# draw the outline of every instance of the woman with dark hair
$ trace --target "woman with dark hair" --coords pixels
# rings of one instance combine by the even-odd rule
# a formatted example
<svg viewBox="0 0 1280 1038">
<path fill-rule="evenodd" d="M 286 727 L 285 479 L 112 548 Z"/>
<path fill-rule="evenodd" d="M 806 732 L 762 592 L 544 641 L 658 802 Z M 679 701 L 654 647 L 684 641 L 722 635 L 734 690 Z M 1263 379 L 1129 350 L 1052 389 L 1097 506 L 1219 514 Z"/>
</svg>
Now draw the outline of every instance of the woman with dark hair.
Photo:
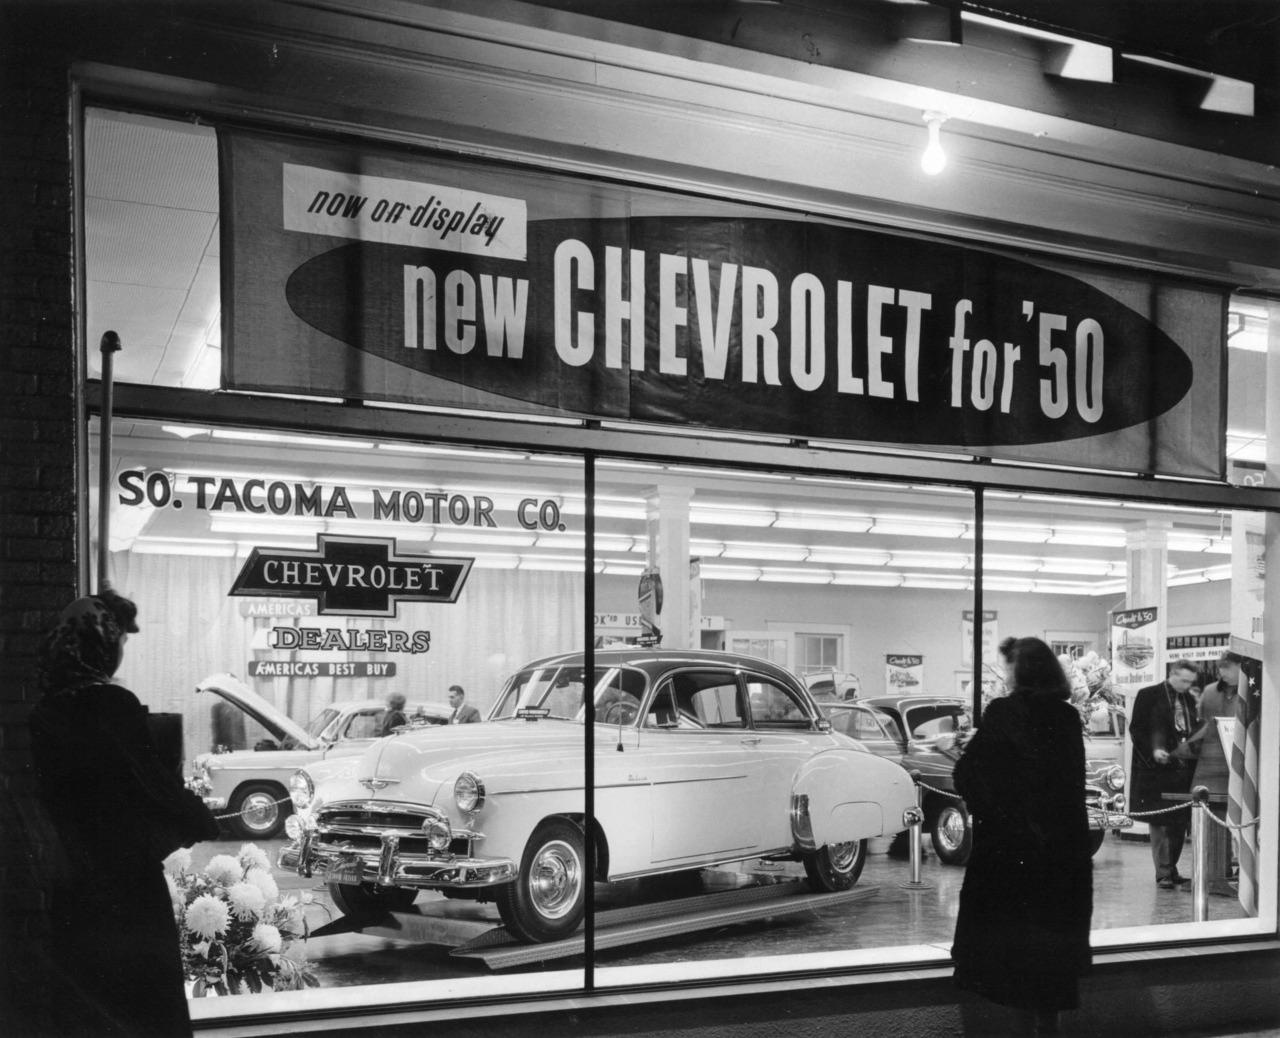
<svg viewBox="0 0 1280 1038">
<path fill-rule="evenodd" d="M 78 599 L 65 609 L 44 644 L 40 679 L 44 694 L 29 718 L 40 797 L 60 846 L 59 869 L 48 880 L 61 996 L 50 1011 L 61 1020 L 63 1035 L 170 1037 L 191 1034 L 174 911 L 161 863 L 174 849 L 218 837 L 218 825 L 202 802 L 184 788 L 178 772 L 162 763 L 148 726 L 146 708 L 113 678 L 129 633 L 137 632 L 135 605 L 110 590 Z"/>
<path fill-rule="evenodd" d="M 989 703 L 956 766 L 953 778 L 973 818 L 974 841 L 963 884 L 952 953 L 957 986 L 1018 1012 L 1018 1024 L 1007 1033 L 1058 1033 L 1058 1013 L 1078 1006 L 1078 978 L 1090 968 L 1089 932 L 1092 909 L 1092 866 L 1084 792 L 1084 749 L 1080 717 L 1069 704 L 1070 684 L 1048 645 L 1036 638 L 1006 639 L 1001 645 L 1010 693 Z M 978 1023 L 979 1004 L 965 1006 L 966 1030 Z M 990 1022 L 986 1021 L 970 1033 L 990 1033 Z"/>
</svg>

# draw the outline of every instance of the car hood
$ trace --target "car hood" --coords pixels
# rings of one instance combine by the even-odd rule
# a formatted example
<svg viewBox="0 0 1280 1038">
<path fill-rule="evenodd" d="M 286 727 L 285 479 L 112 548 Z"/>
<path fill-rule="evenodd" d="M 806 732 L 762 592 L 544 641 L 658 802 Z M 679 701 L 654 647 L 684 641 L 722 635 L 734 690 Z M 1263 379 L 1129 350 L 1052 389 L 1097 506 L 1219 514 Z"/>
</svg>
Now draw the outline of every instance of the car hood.
<svg viewBox="0 0 1280 1038">
<path fill-rule="evenodd" d="M 303 728 L 265 699 L 249 688 L 240 679 L 229 673 L 217 673 L 204 678 L 197 686 L 197 692 L 211 692 L 237 707 L 260 724 L 278 740 L 291 739 L 299 746 L 314 751 L 322 748 L 321 742 L 308 734 Z"/>
<path fill-rule="evenodd" d="M 359 782 L 391 780 L 374 794 L 378 799 L 433 804 L 442 787 L 450 791 L 459 774 L 467 770 L 479 776 L 490 796 L 499 796 L 506 791 L 582 787 L 584 727 L 577 723 L 545 719 L 535 722 L 517 720 L 403 730 L 379 741 L 362 754 L 353 772 L 343 769 L 327 782 L 317 774 L 318 791 L 326 802 L 352 798 L 369 799 L 370 789 Z M 597 730 L 598 740 L 605 737 L 602 729 Z"/>
<path fill-rule="evenodd" d="M 241 750 L 222 753 L 202 753 L 196 757 L 194 764 L 214 770 L 224 769 L 237 770 L 275 770 L 286 769 L 290 772 L 315 763 L 319 758 L 320 750 L 295 749 L 267 751 Z"/>
</svg>

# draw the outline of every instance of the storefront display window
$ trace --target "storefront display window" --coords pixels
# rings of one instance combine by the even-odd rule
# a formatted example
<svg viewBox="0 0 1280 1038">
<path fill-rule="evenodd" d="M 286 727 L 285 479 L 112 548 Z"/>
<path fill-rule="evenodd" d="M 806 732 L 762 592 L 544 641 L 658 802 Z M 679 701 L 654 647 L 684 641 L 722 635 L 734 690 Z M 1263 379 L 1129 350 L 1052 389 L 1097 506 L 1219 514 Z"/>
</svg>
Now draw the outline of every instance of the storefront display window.
<svg viewBox="0 0 1280 1038">
<path fill-rule="evenodd" d="M 107 486 L 104 553 L 110 582 L 139 601 L 142 630 L 120 676 L 153 711 L 181 717 L 188 772 L 236 838 L 269 846 L 280 882 L 315 895 L 311 963 L 323 986 L 406 983 L 393 997 L 428 999 L 609 986 L 756 973 L 945 962 L 973 832 L 951 779 L 957 737 L 1005 687 L 996 647 L 1007 635 L 1045 638 L 1076 682 L 1095 829 L 1095 947 L 1275 932 L 1275 852 L 1248 827 L 1277 791 L 1276 718 L 1256 708 L 1265 648 L 1266 546 L 1277 539 L 1276 515 L 1154 497 L 1130 473 L 1262 486 L 1276 323 L 1272 305 L 1151 275 L 1020 260 L 932 242 L 949 259 L 934 272 L 949 369 L 920 378 L 920 322 L 934 304 L 927 292 L 858 282 L 858 318 L 841 264 L 867 231 L 753 206 L 545 175 L 530 188 L 520 172 L 429 158 L 450 191 L 481 190 L 495 209 L 467 225 L 500 259 L 574 282 L 523 316 L 525 280 L 469 266 L 481 244 L 449 246 L 449 273 L 352 232 L 283 223 L 258 240 L 253 225 L 280 192 L 255 190 L 253 173 L 285 167 L 285 189 L 310 189 L 316 220 L 343 215 L 326 176 L 368 177 L 339 145 L 232 134 L 93 108 L 86 118 L 87 327 L 122 331 L 115 381 L 157 391 L 215 390 L 190 413 L 112 422 L 109 472 L 97 472 L 100 425 L 91 421 L 89 484 Z M 1226 651 L 1245 659 L 1240 724 L 1187 727 L 1247 759 L 1253 794 L 1213 817 L 1223 884 L 1204 912 L 1154 884 L 1143 816 L 1133 817 L 1130 725 L 1136 690 L 1189 659 L 1202 692 Z M 982 338 L 980 317 L 1009 301 L 950 267 L 1025 277 L 1026 294 L 1067 292 L 1128 331 L 1151 353 L 1122 358 L 1128 376 L 1168 360 L 1150 392 L 1107 427 L 1101 321 L 1044 313 L 1028 346 Z M 225 420 L 216 401 L 248 397 L 267 407 L 276 394 L 346 405 L 360 430 Z M 464 359 L 519 360 L 540 306 L 551 363 L 476 382 Z M 509 423 L 500 437 L 434 436 L 395 421 L 397 408 L 418 418 L 479 415 Z M 941 458 L 949 468 L 920 481 L 856 458 L 866 446 L 899 459 Z M 932 425 L 879 430 L 858 408 L 922 403 Z M 758 351 L 724 388 L 726 344 L 746 326 Z M 760 262 L 722 263 L 715 310 L 708 261 L 673 255 L 683 245 Z M 927 880 L 909 879 L 910 808 L 919 807 Z M 392 323 L 414 360 L 400 371 L 376 342 Z M 774 233 L 787 239 L 787 290 L 764 264 Z M 1018 489 L 1031 465 L 1061 467 L 1054 491 Z M 655 918 L 662 938 L 626 939 L 616 922 Z M 839 362 L 825 372 L 817 344 L 829 312 Z M 415 156 L 377 154 L 370 167 L 386 182 Z M 1212 340 L 1213 313 L 1228 323 L 1225 384 Z M 690 432 L 733 436 L 734 457 L 718 457 Z M 614 435 L 603 449 L 553 433 L 604 428 Z M 646 380 L 644 334 L 655 326 L 659 372 Z M 1195 373 L 1207 388 L 1204 428 L 1188 398 Z M 766 468 L 749 454 L 763 444 L 793 452 Z M 820 814 L 823 792 L 847 786 L 851 797 Z M 924 254 L 893 238 L 900 271 Z M 661 301 L 644 314 L 646 262 Z M 531 245 L 503 237 L 528 214 Z M 1018 382 L 1036 350 L 1048 375 Z M 685 370 L 697 327 L 700 382 Z M 275 264 L 272 233 L 296 250 Z M 866 353 L 850 368 L 854 327 Z"/>
<path fill-rule="evenodd" d="M 304 896 L 308 926 L 321 935 L 292 949 L 321 986 L 398 981 L 439 981 L 475 973 L 444 951 L 428 966 L 407 959 L 395 968 L 360 966 L 388 943 L 386 908 L 434 907 L 417 924 L 415 943 L 455 948 L 494 928 L 485 880 L 503 866 L 519 867 L 524 838 L 505 836 L 493 802 L 510 804 L 518 789 L 549 781 L 548 737 L 554 737 L 559 765 L 552 786 L 580 791 L 564 809 L 581 815 L 583 774 L 581 703 L 538 719 L 483 726 L 511 678 L 526 662 L 584 643 L 583 462 L 573 458 L 296 434 L 280 436 L 233 428 L 116 421 L 111 446 L 108 579 L 139 604 L 139 627 L 119 676 L 152 711 L 180 719 L 186 775 L 223 822 L 224 841 L 195 848 L 195 868 L 249 840 L 276 864 L 302 811 L 294 810 L 300 768 L 325 796 L 324 775 L 338 771 L 366 785 L 338 799 L 375 801 L 386 766 L 375 749 L 387 734 L 397 755 L 437 754 L 453 799 L 472 798 L 468 811 L 447 804 L 441 821 L 453 828 L 449 853 L 462 858 L 466 827 L 486 833 L 469 843 L 470 883 L 378 891 L 368 870 L 359 881 L 303 877 L 292 867 L 273 871 L 286 896 Z M 415 825 L 398 836 L 405 853 L 414 854 L 437 794 L 406 782 L 393 787 Z M 580 988 L 582 973 L 570 959 L 553 983 Z M 346 917 L 357 931 L 324 936 L 322 926 Z M 571 697 L 573 685 L 561 671 L 554 694 Z M 455 787 L 465 774 L 477 788 Z M 477 741 L 471 729 L 495 733 Z"/>
</svg>

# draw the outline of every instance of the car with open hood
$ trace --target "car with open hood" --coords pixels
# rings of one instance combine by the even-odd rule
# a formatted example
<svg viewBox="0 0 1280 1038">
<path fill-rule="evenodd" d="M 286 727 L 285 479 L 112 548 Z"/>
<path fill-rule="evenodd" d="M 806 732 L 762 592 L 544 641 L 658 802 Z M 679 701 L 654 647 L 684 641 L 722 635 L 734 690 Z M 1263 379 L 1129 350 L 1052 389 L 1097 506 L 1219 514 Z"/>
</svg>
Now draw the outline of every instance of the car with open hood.
<svg viewBox="0 0 1280 1038">
<path fill-rule="evenodd" d="M 291 809 L 288 790 L 289 779 L 300 767 L 319 760 L 361 753 L 379 737 L 387 704 L 382 700 L 358 700 L 329 703 L 303 727 L 229 672 L 207 676 L 197 687 L 197 694 L 221 698 L 262 726 L 271 736 L 252 749 L 200 754 L 195 759 L 188 785 L 215 814 L 223 815 L 230 829 L 240 838 L 267 839 L 278 836 Z M 447 702 L 407 702 L 405 712 L 411 725 L 446 725 L 452 711 Z"/>
<path fill-rule="evenodd" d="M 301 770 L 295 779 L 297 813 L 287 821 L 293 842 L 282 850 L 279 865 L 307 876 L 323 874 L 338 909 L 356 916 L 407 908 L 424 888 L 495 902 L 508 932 L 525 943 L 563 939 L 580 925 L 589 884 L 663 875 L 758 859 L 802 861 L 810 886 L 822 891 L 847 890 L 862 872 L 868 838 L 896 833 L 907 826 L 915 806 L 915 789 L 906 770 L 833 730 L 800 680 L 788 671 L 755 657 L 699 650 L 624 648 L 594 651 L 592 673 L 582 652 L 552 656 L 529 663 L 509 678 L 483 726 L 454 726 L 435 732 L 400 731 L 339 766 Z M 594 739 L 594 817 L 587 856 L 586 731 Z M 588 696 L 596 724 L 586 728 Z"/>
</svg>

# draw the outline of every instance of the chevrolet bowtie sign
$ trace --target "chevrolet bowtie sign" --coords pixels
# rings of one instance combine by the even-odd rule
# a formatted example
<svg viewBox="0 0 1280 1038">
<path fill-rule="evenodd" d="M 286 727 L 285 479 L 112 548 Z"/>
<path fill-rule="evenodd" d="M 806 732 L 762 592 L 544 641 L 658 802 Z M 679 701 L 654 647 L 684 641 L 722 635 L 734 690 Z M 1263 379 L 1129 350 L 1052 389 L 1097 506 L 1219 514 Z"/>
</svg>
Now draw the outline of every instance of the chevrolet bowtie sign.
<svg viewBox="0 0 1280 1038">
<path fill-rule="evenodd" d="M 395 539 L 343 537 L 319 534 L 315 550 L 254 548 L 230 590 L 230 596 L 315 599 L 319 614 L 388 617 L 396 616 L 399 602 L 455 603 L 473 564 L 473 558 L 398 554 Z"/>
</svg>

